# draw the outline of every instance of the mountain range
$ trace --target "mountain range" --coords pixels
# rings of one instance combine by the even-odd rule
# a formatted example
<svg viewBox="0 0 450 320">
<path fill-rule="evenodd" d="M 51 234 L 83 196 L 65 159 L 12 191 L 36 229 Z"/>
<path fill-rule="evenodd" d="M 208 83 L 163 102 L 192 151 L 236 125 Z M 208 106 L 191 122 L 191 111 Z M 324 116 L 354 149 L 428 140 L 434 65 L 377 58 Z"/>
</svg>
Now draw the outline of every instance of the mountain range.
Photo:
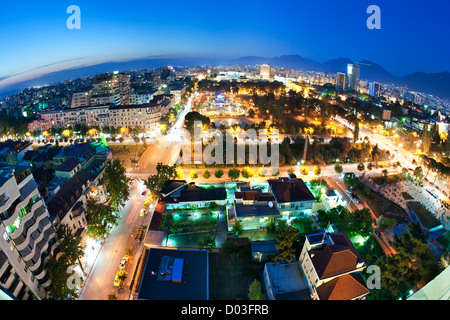
<svg viewBox="0 0 450 320">
<path fill-rule="evenodd" d="M 407 87 L 411 90 L 431 94 L 444 99 L 450 99 L 450 72 L 431 73 L 417 72 L 401 77 L 397 77 L 375 62 L 367 61 L 358 61 L 361 67 L 360 74 L 360 79 L 371 81 L 375 81 L 386 84 L 393 84 Z M 306 71 L 313 71 L 337 73 L 338 72 L 346 73 L 347 69 L 347 64 L 355 62 L 348 58 L 340 58 L 334 59 L 321 63 L 295 55 L 286 55 L 284 56 L 269 58 L 253 56 L 242 57 L 232 61 L 234 63 L 248 65 L 261 64 L 265 63 L 274 66 L 298 69 Z"/>
<path fill-rule="evenodd" d="M 310 59 L 306 59 L 298 55 L 285 55 L 281 56 L 269 58 L 257 56 L 247 56 L 229 60 L 214 58 L 203 57 L 199 58 L 173 57 L 152 57 L 129 61 L 111 62 L 88 66 L 64 70 L 47 74 L 41 77 L 12 85 L 7 88 L 0 90 L 0 94 L 4 95 L 7 93 L 21 90 L 28 87 L 43 85 L 65 80 L 94 75 L 99 73 L 110 72 L 114 70 L 125 71 L 144 69 L 170 65 L 179 66 L 212 65 L 259 65 L 265 63 L 274 66 L 297 69 L 307 71 L 315 71 L 336 73 L 339 72 L 346 73 L 348 63 L 354 63 L 354 61 L 348 58 L 340 58 L 334 59 L 321 63 Z M 427 93 L 445 99 L 450 99 L 450 72 L 431 73 L 417 72 L 402 77 L 398 77 L 394 75 L 375 62 L 369 61 L 360 61 L 361 70 L 360 73 L 360 79 L 364 80 L 381 82 L 387 84 L 393 84 L 407 87 L 411 90 Z"/>
</svg>

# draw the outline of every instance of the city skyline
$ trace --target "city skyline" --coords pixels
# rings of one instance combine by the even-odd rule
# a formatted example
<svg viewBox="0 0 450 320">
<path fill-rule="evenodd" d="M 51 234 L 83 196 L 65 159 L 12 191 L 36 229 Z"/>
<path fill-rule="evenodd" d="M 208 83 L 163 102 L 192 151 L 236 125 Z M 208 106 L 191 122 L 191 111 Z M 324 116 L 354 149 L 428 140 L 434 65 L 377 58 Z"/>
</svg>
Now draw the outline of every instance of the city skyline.
<svg viewBox="0 0 450 320">
<path fill-rule="evenodd" d="M 345 56 L 356 61 L 369 60 L 377 63 L 396 76 L 402 76 L 415 72 L 436 73 L 450 70 L 450 63 L 447 59 L 449 44 L 445 39 L 449 27 L 445 24 L 447 4 L 442 1 L 434 2 L 423 9 L 418 1 L 392 4 L 385 1 L 377 1 L 381 11 L 381 30 L 369 30 L 365 24 L 370 14 L 365 13 L 370 3 L 328 3 L 324 6 L 319 4 L 285 2 L 274 5 L 259 5 L 252 1 L 243 3 L 233 2 L 224 6 L 208 3 L 204 1 L 186 4 L 174 1 L 170 4 L 140 3 L 125 7 L 117 2 L 95 2 L 77 1 L 81 11 L 81 30 L 69 30 L 65 24 L 70 15 L 66 11 L 71 3 L 26 3 L 20 7 L 3 3 L 0 15 L 0 35 L 6 47 L 15 48 L 14 52 L 7 50 L 0 52 L 0 87 L 7 88 L 13 84 L 65 70 L 115 61 L 127 61 L 149 57 L 214 57 L 226 61 L 245 56 L 259 56 L 268 57 L 297 54 L 303 58 L 323 62 Z"/>
</svg>

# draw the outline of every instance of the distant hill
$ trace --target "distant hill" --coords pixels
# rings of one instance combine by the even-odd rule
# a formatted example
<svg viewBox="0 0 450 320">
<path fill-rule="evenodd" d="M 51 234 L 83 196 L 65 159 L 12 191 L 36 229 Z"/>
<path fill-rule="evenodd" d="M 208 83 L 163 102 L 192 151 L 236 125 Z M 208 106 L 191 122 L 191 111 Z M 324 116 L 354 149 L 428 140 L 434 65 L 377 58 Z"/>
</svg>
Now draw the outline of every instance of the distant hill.
<svg viewBox="0 0 450 320">
<path fill-rule="evenodd" d="M 246 56 L 230 60 L 225 60 L 214 58 L 202 57 L 196 58 L 176 57 L 172 58 L 164 57 L 151 57 L 137 60 L 105 63 L 84 67 L 69 69 L 45 75 L 39 78 L 12 85 L 0 91 L 3 95 L 8 92 L 18 91 L 31 86 L 38 86 L 81 77 L 90 76 L 100 73 L 109 72 L 114 70 L 125 71 L 144 69 L 170 65 L 179 66 L 212 65 L 255 65 L 268 64 L 274 66 L 296 69 L 306 71 L 311 71 L 330 72 L 335 73 L 340 72 L 347 73 L 347 63 L 355 63 L 351 59 L 343 57 L 327 61 L 323 63 L 317 62 L 310 59 L 306 59 L 298 55 L 281 55 L 283 56 L 269 58 L 258 56 Z M 395 76 L 378 64 L 371 61 L 359 61 L 361 64 L 360 78 L 364 80 L 373 81 L 389 84 L 404 85 L 415 91 L 419 91 L 437 96 L 446 99 L 450 99 L 450 72 L 430 73 L 416 72 L 403 77 L 399 77 Z"/>
<path fill-rule="evenodd" d="M 408 86 L 411 90 L 415 91 L 419 91 L 435 95 L 441 98 L 450 98 L 450 72 L 432 73 L 415 72 L 415 73 L 408 75 L 404 77 L 400 78 L 400 82 Z"/>
<path fill-rule="evenodd" d="M 418 91 L 430 94 L 446 99 L 450 99 L 450 72 L 430 73 L 416 72 L 412 74 L 402 77 L 395 76 L 378 64 L 374 62 L 365 60 L 366 61 L 357 61 L 361 65 L 360 78 L 364 80 L 373 81 L 388 84 L 403 85 L 414 91 Z M 335 73 L 340 72 L 347 73 L 347 64 L 356 62 L 348 58 L 339 58 L 330 60 L 323 63 L 319 63 L 309 59 L 305 59 L 297 55 L 286 55 L 278 57 L 268 58 L 254 56 L 242 57 L 229 62 L 250 65 L 256 65 L 265 63 L 274 66 L 298 69 L 306 71 L 315 71 Z"/>
</svg>

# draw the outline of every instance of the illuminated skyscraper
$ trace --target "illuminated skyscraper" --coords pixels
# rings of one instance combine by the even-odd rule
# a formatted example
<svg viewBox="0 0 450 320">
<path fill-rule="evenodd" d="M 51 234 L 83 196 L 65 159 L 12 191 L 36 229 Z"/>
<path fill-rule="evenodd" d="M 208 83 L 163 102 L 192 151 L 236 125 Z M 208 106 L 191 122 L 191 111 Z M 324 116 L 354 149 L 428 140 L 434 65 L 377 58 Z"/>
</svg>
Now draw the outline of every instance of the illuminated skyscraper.
<svg viewBox="0 0 450 320">
<path fill-rule="evenodd" d="M 337 73 L 335 77 L 335 85 L 336 89 L 345 91 L 348 90 L 348 76 L 343 73 Z"/>
<path fill-rule="evenodd" d="M 261 67 L 260 73 L 260 77 L 264 79 L 270 79 L 271 77 L 271 69 L 270 65 L 263 64 Z"/>
<path fill-rule="evenodd" d="M 378 97 L 380 93 L 381 89 L 381 84 L 377 82 L 370 82 L 369 87 L 369 94 L 374 97 Z"/>
<path fill-rule="evenodd" d="M 348 87 L 348 89 L 353 91 L 357 91 L 358 87 L 358 83 L 360 74 L 360 66 L 359 66 L 355 64 L 348 64 L 347 69 L 347 74 L 349 82 Z"/>
</svg>

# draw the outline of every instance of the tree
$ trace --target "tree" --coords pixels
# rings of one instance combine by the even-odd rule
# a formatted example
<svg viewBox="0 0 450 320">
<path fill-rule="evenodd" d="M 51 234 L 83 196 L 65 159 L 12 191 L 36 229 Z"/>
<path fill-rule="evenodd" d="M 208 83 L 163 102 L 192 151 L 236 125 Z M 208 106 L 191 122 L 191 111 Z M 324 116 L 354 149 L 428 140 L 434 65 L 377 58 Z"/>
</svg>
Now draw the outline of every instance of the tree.
<svg viewBox="0 0 450 320">
<path fill-rule="evenodd" d="M 299 232 L 295 227 L 291 226 L 287 226 L 284 222 L 284 220 L 280 220 L 279 222 L 277 234 L 277 241 L 276 246 L 278 253 L 274 258 L 275 261 L 281 260 L 290 263 L 295 257 L 295 252 L 294 243 L 298 236 Z"/>
<path fill-rule="evenodd" d="M 391 218 L 388 218 L 384 216 L 381 216 L 377 221 L 377 225 L 380 230 L 389 230 L 393 228 L 396 224 L 396 220 Z"/>
<path fill-rule="evenodd" d="M 125 251 L 125 256 L 127 259 L 131 259 L 133 257 L 134 253 L 133 249 L 129 248 L 128 247 Z"/>
<path fill-rule="evenodd" d="M 243 230 L 243 226 L 242 225 L 238 219 L 236 219 L 235 223 L 232 229 L 233 235 L 234 233 L 236 237 L 238 237 L 240 233 L 241 234 Z"/>
<path fill-rule="evenodd" d="M 205 179 L 209 179 L 211 175 L 209 171 L 208 170 L 204 170 L 202 173 L 202 177 Z"/>
<path fill-rule="evenodd" d="M 211 236 L 206 236 L 201 239 L 198 245 L 198 247 L 200 250 L 205 249 L 210 249 L 215 248 L 215 242 L 214 235 L 209 235 Z"/>
<path fill-rule="evenodd" d="M 118 297 L 114 294 L 110 294 L 107 296 L 107 300 L 118 300 Z"/>
<path fill-rule="evenodd" d="M 119 217 L 114 213 L 113 207 L 109 204 L 104 204 L 97 202 L 93 199 L 88 199 L 86 203 L 86 222 L 87 220 L 86 229 L 87 235 L 92 238 L 97 240 L 101 240 L 108 236 L 113 226 L 119 225 L 118 224 Z"/>
<path fill-rule="evenodd" d="M 119 159 L 115 159 L 106 167 L 104 171 L 103 178 L 107 186 L 107 190 L 110 196 L 110 201 L 111 205 L 114 210 L 119 210 L 119 208 L 123 206 L 128 199 L 130 195 L 129 187 L 129 183 L 130 179 L 126 177 L 126 172 Z"/>
<path fill-rule="evenodd" d="M 151 193 L 155 195 L 160 196 L 160 191 L 164 186 L 166 182 L 172 179 L 175 179 L 177 175 L 177 169 L 175 165 L 171 166 L 162 164 L 163 163 L 158 163 L 156 167 L 156 174 L 149 177 L 144 183 Z"/>
<path fill-rule="evenodd" d="M 361 172 L 365 170 L 365 167 L 363 163 L 359 163 L 357 167 L 358 171 L 360 171 Z"/>
<path fill-rule="evenodd" d="M 236 168 L 235 168 L 228 170 L 228 176 L 231 180 L 235 180 L 239 178 L 240 174 L 240 170 Z"/>
<path fill-rule="evenodd" d="M 414 170 L 413 174 L 414 174 L 415 179 L 421 181 L 424 175 L 423 176 L 423 171 L 421 166 L 417 166 Z"/>
<path fill-rule="evenodd" d="M 216 178 L 220 179 L 223 175 L 224 173 L 225 172 L 221 169 L 217 169 L 219 170 L 216 170 L 214 174 Z"/>
<path fill-rule="evenodd" d="M 80 259 L 84 254 L 83 248 L 81 244 L 81 237 L 75 237 L 72 230 L 67 224 L 62 224 L 58 227 L 57 232 L 58 238 L 60 241 L 59 245 L 59 249 L 62 254 L 59 259 L 60 264 L 61 260 L 70 265 L 77 263 L 79 264 L 81 270 L 84 272 L 84 270 Z"/>
<path fill-rule="evenodd" d="M 309 217 L 299 217 L 292 220 L 292 225 L 296 228 L 298 229 L 301 234 L 309 234 L 314 233 L 315 230 L 313 222 Z"/>
<path fill-rule="evenodd" d="M 335 172 L 339 174 L 341 174 L 343 172 L 343 168 L 342 165 L 338 164 L 337 163 L 334 167 Z"/>
<path fill-rule="evenodd" d="M 265 294 L 264 294 L 262 290 L 262 286 L 260 281 L 256 279 L 254 279 L 254 281 L 249 285 L 249 289 L 248 296 L 249 300 L 267 300 L 267 298 Z"/>
<path fill-rule="evenodd" d="M 314 174 L 317 176 L 319 176 L 321 173 L 321 168 L 319 166 L 315 166 L 313 170 Z"/>
<path fill-rule="evenodd" d="M 300 172 L 303 174 L 301 175 L 305 175 L 305 176 L 309 174 L 309 169 L 306 167 L 304 167 L 300 169 Z"/>
<path fill-rule="evenodd" d="M 247 179 L 252 178 L 254 175 L 254 171 L 248 167 L 244 167 L 241 172 L 243 177 Z"/>
<path fill-rule="evenodd" d="M 79 288 L 76 283 L 73 282 L 74 272 L 68 272 L 70 265 L 64 259 L 60 261 L 56 259 L 56 257 L 52 255 L 49 259 L 45 265 L 45 269 L 51 281 L 50 286 L 46 289 L 50 300 L 75 300 L 79 297 L 77 292 Z M 75 277 L 80 280 L 80 284 L 81 286 L 82 277 Z M 70 282 L 74 286 L 68 285 Z"/>
<path fill-rule="evenodd" d="M 176 179 L 182 180 L 183 178 L 184 180 L 184 173 L 182 169 L 180 168 L 176 168 Z"/>
<path fill-rule="evenodd" d="M 190 178 L 194 180 L 198 178 L 198 174 L 196 170 L 191 170 L 190 174 Z"/>
</svg>

